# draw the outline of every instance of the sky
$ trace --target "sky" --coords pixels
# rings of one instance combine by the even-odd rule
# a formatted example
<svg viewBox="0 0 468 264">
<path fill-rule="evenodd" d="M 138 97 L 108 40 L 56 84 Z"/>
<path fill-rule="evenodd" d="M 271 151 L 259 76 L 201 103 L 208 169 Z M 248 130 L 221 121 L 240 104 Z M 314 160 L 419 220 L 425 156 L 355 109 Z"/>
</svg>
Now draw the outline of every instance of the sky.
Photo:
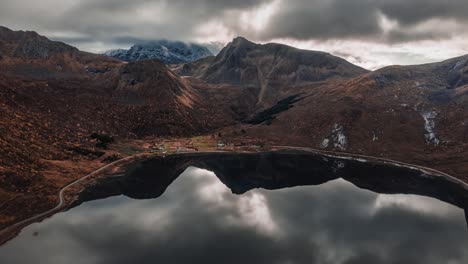
<svg viewBox="0 0 468 264">
<path fill-rule="evenodd" d="M 190 42 L 226 44 L 235 37 L 241 36 L 258 43 L 278 42 L 300 48 L 325 51 L 344 58 L 365 68 L 374 69 L 393 64 L 407 65 L 438 61 L 462 55 L 468 54 L 468 0 L 236 0 L 48 0 L 0 0 L 0 24 L 15 30 L 33 30 L 52 39 L 62 41 L 87 51 L 99 53 L 109 49 L 126 48 L 137 42 L 160 39 L 178 40 Z"/>
</svg>

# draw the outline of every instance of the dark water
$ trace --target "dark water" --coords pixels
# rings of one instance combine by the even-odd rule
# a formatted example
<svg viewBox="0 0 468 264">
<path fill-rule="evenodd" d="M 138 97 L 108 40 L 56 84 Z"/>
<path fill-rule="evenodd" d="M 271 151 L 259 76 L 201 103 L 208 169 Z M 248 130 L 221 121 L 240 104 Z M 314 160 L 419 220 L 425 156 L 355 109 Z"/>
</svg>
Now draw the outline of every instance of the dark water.
<svg viewBox="0 0 468 264">
<path fill-rule="evenodd" d="M 327 159 L 311 155 L 286 153 L 282 154 L 193 156 L 151 160 L 134 166 L 125 176 L 109 178 L 83 193 L 76 207 L 40 223 L 29 226 L 15 239 L 0 248 L 0 263 L 113 263 L 365 263 L 468 263 L 468 230 L 464 210 L 468 196 L 463 189 L 453 183 L 401 168 Z"/>
</svg>

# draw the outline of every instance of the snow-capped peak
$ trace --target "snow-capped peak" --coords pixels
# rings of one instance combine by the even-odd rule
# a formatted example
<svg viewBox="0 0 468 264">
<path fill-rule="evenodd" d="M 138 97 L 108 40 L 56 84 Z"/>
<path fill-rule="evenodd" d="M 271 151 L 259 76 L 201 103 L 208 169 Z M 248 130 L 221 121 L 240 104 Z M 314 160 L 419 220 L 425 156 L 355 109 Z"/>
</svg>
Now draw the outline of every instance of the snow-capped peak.
<svg viewBox="0 0 468 264">
<path fill-rule="evenodd" d="M 158 59 L 162 61 L 166 64 L 178 64 L 191 62 L 205 57 L 213 55 L 207 47 L 192 43 L 186 43 L 178 41 L 159 40 L 157 41 L 146 42 L 134 45 L 128 50 L 123 49 L 111 50 L 104 53 L 105 55 L 125 61 L 136 61 L 148 59 Z"/>
</svg>

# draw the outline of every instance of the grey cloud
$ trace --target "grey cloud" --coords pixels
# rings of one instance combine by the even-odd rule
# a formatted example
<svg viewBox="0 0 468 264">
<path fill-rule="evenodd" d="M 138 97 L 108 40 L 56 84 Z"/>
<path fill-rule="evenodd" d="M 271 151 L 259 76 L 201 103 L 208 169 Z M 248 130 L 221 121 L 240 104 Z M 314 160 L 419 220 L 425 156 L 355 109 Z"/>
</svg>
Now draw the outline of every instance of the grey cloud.
<svg viewBox="0 0 468 264">
<path fill-rule="evenodd" d="M 441 1 L 437 0 L 417 0 L 413 1 L 401 0 L 389 0 L 385 1 L 373 0 L 358 0 L 354 1 L 342 0 L 298 0 L 294 1 L 284 1 L 279 11 L 274 17 L 266 30 L 259 35 L 263 39 L 279 38 L 312 39 L 363 39 L 393 43 L 423 40 L 444 39 L 449 38 L 453 35 L 458 33 L 449 28 L 444 31 L 439 30 L 435 31 L 429 28 L 422 32 L 416 32 L 408 31 L 405 27 L 414 26 L 434 18 L 452 20 L 468 24 L 468 1 L 460 0 Z M 389 32 L 384 32 L 380 25 L 381 14 L 398 23 L 398 28 L 394 29 Z M 245 33 L 255 35 L 251 32 Z"/>
<path fill-rule="evenodd" d="M 152 40 L 161 38 L 188 41 L 200 38 L 197 28 L 209 21 L 220 21 L 232 35 L 242 35 L 257 41 L 269 41 L 275 38 L 288 38 L 304 40 L 356 39 L 366 41 L 396 43 L 424 40 L 447 39 L 458 34 L 464 34 L 464 30 L 451 28 L 434 30 L 430 27 L 416 31 L 408 29 L 434 18 L 456 21 L 462 25 L 468 25 L 468 0 L 414 0 L 410 1 L 404 0 L 282 0 L 279 7 L 275 12 L 267 25 L 260 31 L 245 26 L 239 18 L 240 12 L 251 10 L 263 4 L 271 3 L 275 0 L 241 0 L 237 1 L 227 0 L 137 0 L 133 1 L 123 0 L 45 0 L 41 1 L 23 0 L 1 0 L 0 17 L 0 24 L 18 29 L 30 29 L 52 35 L 57 32 L 70 35 L 71 44 L 79 45 L 89 41 L 114 44 L 132 44 L 124 40 Z M 384 33 L 379 23 L 381 14 L 398 23 L 397 28 Z M 67 40 L 67 36 L 62 36 L 60 40 Z M 215 37 L 220 32 L 212 32 Z M 83 35 L 78 38 L 72 34 Z M 145 16 L 140 11 L 147 11 Z"/>
<path fill-rule="evenodd" d="M 124 39 L 152 40 L 157 39 L 191 40 L 197 37 L 195 30 L 199 25 L 206 22 L 215 17 L 222 17 L 224 12 L 231 10 L 249 9 L 262 3 L 267 0 L 248 0 L 232 1 L 224 0 L 220 1 L 208 0 L 173 0 L 169 1 L 163 0 L 156 1 L 150 0 L 125 1 L 121 0 L 82 0 L 73 2 L 54 0 L 37 1 L 21 0 L 1 0 L 5 2 L 0 9 L 0 24 L 17 29 L 35 30 L 40 32 L 53 34 L 57 32 L 68 34 L 78 33 L 84 36 L 77 39 L 73 36 L 69 38 L 73 44 L 81 44 L 88 38 L 96 42 L 119 44 Z M 67 36 L 60 36 L 59 40 L 67 40 Z M 142 16 L 141 11 L 147 11 L 146 17 Z"/>
<path fill-rule="evenodd" d="M 452 37 L 452 33 L 450 31 L 442 32 L 439 31 L 435 32 L 414 32 L 402 30 L 394 30 L 390 32 L 385 36 L 385 40 L 390 43 L 397 43 L 414 41 L 423 40 L 432 40 L 441 39 L 443 38 L 448 39 Z"/>
<path fill-rule="evenodd" d="M 326 39 L 333 38 L 358 38 L 372 36 L 379 34 L 381 30 L 378 24 L 378 15 L 376 6 L 373 0 L 359 0 L 355 1 L 335 0 L 298 0 L 294 1 L 283 1 L 280 10 L 273 18 L 267 30 L 261 34 L 262 38 L 284 38 L 290 37 L 305 40 L 312 38 Z"/>
<path fill-rule="evenodd" d="M 155 3 L 160 3 L 170 7 L 180 8 L 185 7 L 185 9 L 191 7 L 200 10 L 206 10 L 206 12 L 215 11 L 220 11 L 228 9 L 240 9 L 252 7 L 268 1 L 269 0 L 241 0 L 237 1 L 227 0 L 171 0 L 138 0 L 134 1 L 120 0 L 100 0 L 96 1 L 88 0 L 81 0 L 75 9 L 79 9 L 92 10 L 90 9 L 105 11 L 116 11 L 129 10 L 142 4 Z M 193 9 L 187 11 L 193 11 Z"/>
<path fill-rule="evenodd" d="M 119 0 L 101 0 L 97 1 L 83 0 L 78 4 L 63 15 L 62 21 L 70 27 L 79 29 L 94 35 L 111 35 L 115 33 L 120 33 L 125 36 L 137 38 L 147 38 L 149 34 L 141 35 L 145 32 L 150 32 L 154 38 L 186 39 L 194 36 L 194 28 L 212 18 L 218 16 L 222 16 L 223 12 L 228 10 L 247 9 L 265 2 L 265 0 L 218 1 L 210 0 L 173 0 L 169 1 L 159 0 L 160 1 L 148 0 L 127 1 Z M 148 11 L 150 15 L 154 10 L 153 21 L 149 21 L 142 18 L 138 11 L 143 9 Z"/>
<path fill-rule="evenodd" d="M 404 0 L 389 0 L 385 1 L 380 1 L 379 7 L 384 14 L 391 18 L 396 20 L 403 25 L 413 25 L 432 18 L 442 18 L 462 20 L 464 21 L 468 20 L 468 1 L 464 0 L 410 0 L 412 1 Z"/>
</svg>

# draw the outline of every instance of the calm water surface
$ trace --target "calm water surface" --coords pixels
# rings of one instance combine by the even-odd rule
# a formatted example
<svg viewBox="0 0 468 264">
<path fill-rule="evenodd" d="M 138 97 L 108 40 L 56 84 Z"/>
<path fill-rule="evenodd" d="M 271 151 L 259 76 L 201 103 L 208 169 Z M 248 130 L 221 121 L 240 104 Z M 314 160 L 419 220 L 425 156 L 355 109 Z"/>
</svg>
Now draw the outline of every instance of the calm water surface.
<svg viewBox="0 0 468 264">
<path fill-rule="evenodd" d="M 60 213 L 41 223 L 34 224 L 24 229 L 19 236 L 0 248 L 0 264 L 38 263 L 57 264 L 72 263 L 315 263 L 468 263 L 468 231 L 464 210 L 435 198 L 408 194 L 381 194 L 359 188 L 342 178 L 332 179 L 320 185 L 300 186 L 270 190 L 251 188 L 235 195 L 212 171 L 190 166 L 171 182 L 158 198 L 137 200 L 118 194 L 119 190 L 110 197 L 84 203 L 66 212 Z"/>
</svg>

